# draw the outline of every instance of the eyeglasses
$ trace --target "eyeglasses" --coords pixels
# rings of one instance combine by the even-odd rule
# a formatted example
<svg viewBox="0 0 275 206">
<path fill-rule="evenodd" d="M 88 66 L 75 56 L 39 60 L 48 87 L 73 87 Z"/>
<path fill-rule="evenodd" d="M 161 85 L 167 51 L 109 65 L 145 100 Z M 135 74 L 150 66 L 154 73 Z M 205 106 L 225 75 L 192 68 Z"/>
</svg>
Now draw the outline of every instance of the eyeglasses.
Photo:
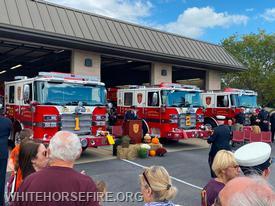
<svg viewBox="0 0 275 206">
<path fill-rule="evenodd" d="M 143 174 L 142 174 L 146 182 L 151 189 L 151 186 L 145 173 L 145 172 L 144 170 Z"/>
</svg>

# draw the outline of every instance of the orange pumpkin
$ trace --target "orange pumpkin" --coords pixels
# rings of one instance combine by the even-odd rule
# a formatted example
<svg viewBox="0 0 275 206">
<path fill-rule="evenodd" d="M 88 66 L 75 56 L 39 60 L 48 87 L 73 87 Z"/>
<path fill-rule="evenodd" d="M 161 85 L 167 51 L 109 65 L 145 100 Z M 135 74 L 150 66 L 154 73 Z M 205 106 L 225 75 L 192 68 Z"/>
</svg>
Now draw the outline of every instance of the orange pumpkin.
<svg viewBox="0 0 275 206">
<path fill-rule="evenodd" d="M 154 144 L 159 144 L 159 139 L 156 137 L 155 137 L 151 139 L 151 142 Z"/>
<path fill-rule="evenodd" d="M 154 150 L 150 150 L 149 153 L 149 155 L 153 157 L 156 156 L 156 151 Z"/>
</svg>

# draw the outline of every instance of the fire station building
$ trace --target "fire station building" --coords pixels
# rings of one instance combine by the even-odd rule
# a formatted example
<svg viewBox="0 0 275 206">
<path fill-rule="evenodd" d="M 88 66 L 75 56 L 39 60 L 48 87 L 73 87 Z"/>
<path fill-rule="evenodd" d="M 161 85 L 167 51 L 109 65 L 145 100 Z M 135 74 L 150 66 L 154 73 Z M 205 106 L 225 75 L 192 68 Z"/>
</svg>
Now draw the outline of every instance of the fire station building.
<svg viewBox="0 0 275 206">
<path fill-rule="evenodd" d="M 146 27 L 70 8 L 65 7 L 40 0 L 0 0 L 0 82 L 12 80 L 18 75 L 31 77 L 35 76 L 41 71 L 71 72 L 71 73 L 97 76 L 107 87 L 112 86 L 130 84 L 156 84 L 162 82 L 175 82 L 198 85 L 203 89 L 220 89 L 222 72 L 240 71 L 246 69 L 221 46 L 188 38 Z"/>
</svg>

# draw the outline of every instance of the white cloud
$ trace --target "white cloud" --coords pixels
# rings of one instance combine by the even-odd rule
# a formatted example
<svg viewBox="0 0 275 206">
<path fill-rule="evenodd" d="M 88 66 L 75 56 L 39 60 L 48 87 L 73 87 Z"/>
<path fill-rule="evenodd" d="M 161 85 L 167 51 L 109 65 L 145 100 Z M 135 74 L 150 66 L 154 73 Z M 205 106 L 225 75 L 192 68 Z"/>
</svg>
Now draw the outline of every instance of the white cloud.
<svg viewBox="0 0 275 206">
<path fill-rule="evenodd" d="M 248 8 L 244 11 L 249 12 L 253 12 L 254 10 L 254 8 Z"/>
<path fill-rule="evenodd" d="M 143 17 L 146 17 L 150 15 L 151 10 L 153 6 L 151 2 L 148 0 L 131 0 L 133 1 L 127 0 L 84 0 L 48 0 L 48 1 L 62 5 L 71 7 L 106 16 L 127 21 L 135 22 L 139 22 Z"/>
<path fill-rule="evenodd" d="M 263 15 L 261 15 L 265 20 L 270 22 L 275 21 L 275 8 L 270 8 L 272 9 L 266 9 Z"/>
<path fill-rule="evenodd" d="M 197 38 L 203 35 L 206 29 L 210 28 L 219 27 L 227 28 L 233 25 L 246 24 L 248 20 L 248 17 L 244 15 L 231 15 L 226 12 L 218 13 L 211 7 L 206 7 L 202 8 L 192 7 L 194 8 L 189 8 L 185 10 L 182 14 L 180 14 L 175 22 L 171 22 L 165 25 L 161 25 L 157 26 L 159 29 L 170 32 L 194 38 Z"/>
</svg>

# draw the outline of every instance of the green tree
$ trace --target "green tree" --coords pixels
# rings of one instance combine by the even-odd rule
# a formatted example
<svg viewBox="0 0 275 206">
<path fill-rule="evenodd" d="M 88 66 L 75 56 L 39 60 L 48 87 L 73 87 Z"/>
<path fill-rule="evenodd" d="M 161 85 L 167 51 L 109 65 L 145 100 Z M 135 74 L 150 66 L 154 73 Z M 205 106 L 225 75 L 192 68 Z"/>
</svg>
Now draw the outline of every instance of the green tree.
<svg viewBox="0 0 275 206">
<path fill-rule="evenodd" d="M 261 30 L 256 34 L 249 34 L 241 36 L 235 35 L 231 36 L 226 39 L 222 41 L 222 46 L 229 52 L 247 68 L 247 70 L 242 72 L 227 73 L 223 75 L 223 87 L 233 87 L 245 89 L 250 89 L 258 92 L 258 102 L 261 104 L 267 104 L 271 105 L 275 108 L 275 33 L 269 34 L 262 30 Z"/>
</svg>

